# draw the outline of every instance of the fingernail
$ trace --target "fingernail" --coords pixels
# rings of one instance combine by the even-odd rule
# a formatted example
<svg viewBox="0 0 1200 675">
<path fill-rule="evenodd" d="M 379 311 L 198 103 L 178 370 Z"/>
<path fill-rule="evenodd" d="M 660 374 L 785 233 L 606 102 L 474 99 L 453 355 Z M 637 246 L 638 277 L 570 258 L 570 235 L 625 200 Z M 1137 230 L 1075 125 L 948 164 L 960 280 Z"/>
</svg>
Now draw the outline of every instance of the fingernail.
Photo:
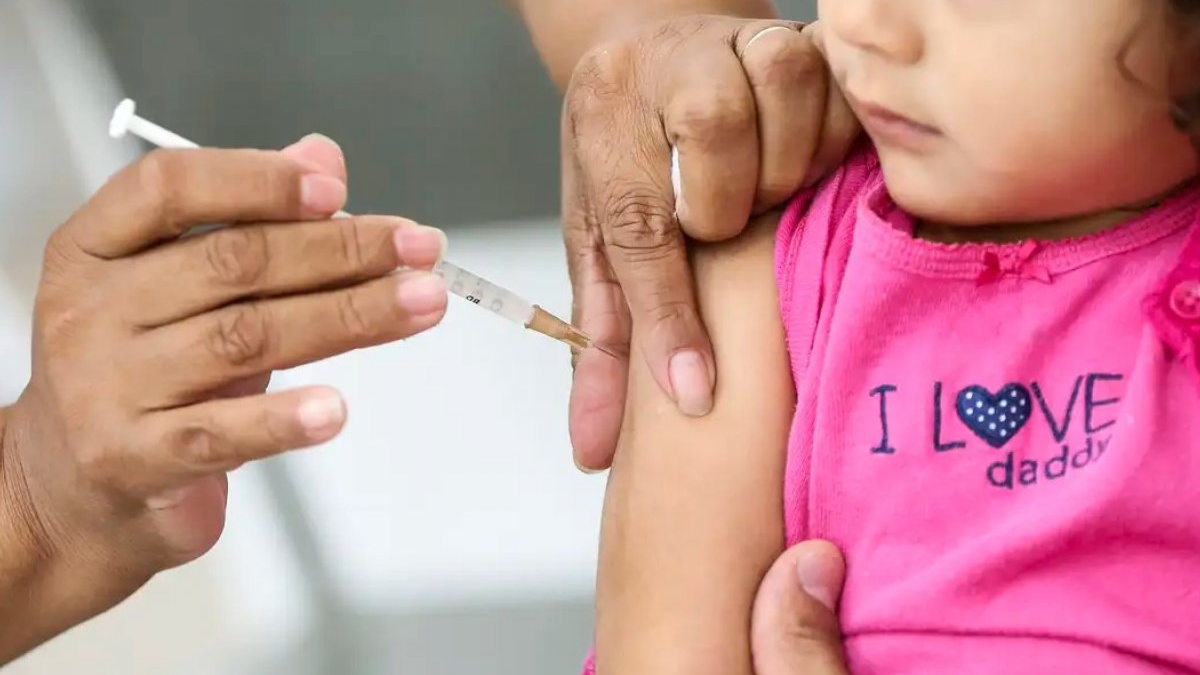
<svg viewBox="0 0 1200 675">
<path fill-rule="evenodd" d="M 297 144 L 308 142 L 320 142 L 325 144 L 337 151 L 338 155 L 344 159 L 344 154 L 340 144 L 324 134 L 316 133 L 311 133 L 302 138 Z"/>
<path fill-rule="evenodd" d="M 595 475 L 603 472 L 603 469 L 593 469 L 585 466 L 579 462 L 577 458 L 573 458 L 576 469 L 580 472 L 586 475 Z"/>
<path fill-rule="evenodd" d="M 343 182 L 331 176 L 314 172 L 303 177 L 301 183 L 301 200 L 304 207 L 310 215 L 324 216 L 336 212 L 344 206 L 347 196 L 347 187 Z"/>
<path fill-rule="evenodd" d="M 434 230 L 439 236 L 441 240 L 441 246 L 438 257 L 435 264 L 440 263 L 444 260 L 449 243 L 448 238 L 444 231 L 434 228 Z"/>
<path fill-rule="evenodd" d="M 313 133 L 304 137 L 300 142 L 310 142 L 319 143 L 327 146 L 336 155 L 338 163 L 343 175 L 345 174 L 346 163 L 344 152 L 340 144 L 329 137 L 319 133 Z"/>
<path fill-rule="evenodd" d="M 346 166 L 344 152 L 338 143 L 325 135 L 317 133 L 313 133 L 304 137 L 282 150 L 284 154 L 290 156 L 304 164 L 324 173 L 329 173 L 329 167 L 323 162 L 316 160 L 310 153 L 306 152 L 308 146 L 317 145 L 324 146 L 325 154 L 332 154 L 338 166 L 339 175 L 344 175 Z"/>
<path fill-rule="evenodd" d="M 833 612 L 836 608 L 836 600 L 838 593 L 837 585 L 839 581 L 838 576 L 837 562 L 824 555 L 819 551 L 807 551 L 798 556 L 796 569 L 799 582 L 805 593 Z"/>
<path fill-rule="evenodd" d="M 444 280 L 439 276 L 428 273 L 415 273 L 401 278 L 397 291 L 397 301 L 410 315 L 421 316 L 435 313 L 443 309 L 447 300 L 447 288 Z"/>
<path fill-rule="evenodd" d="M 395 243 L 399 259 L 408 266 L 431 266 L 439 262 L 444 254 L 447 242 L 446 236 L 441 230 L 430 227 L 417 225 L 398 229 L 395 234 Z"/>
<path fill-rule="evenodd" d="M 668 366 L 668 374 L 677 406 L 686 415 L 696 417 L 707 415 L 712 409 L 712 384 L 706 361 L 698 351 L 686 350 L 677 353 L 671 357 Z"/>
<path fill-rule="evenodd" d="M 323 437 L 341 424 L 345 416 L 344 406 L 340 396 L 333 393 L 324 393 L 312 397 L 302 403 L 297 412 L 298 419 L 308 434 L 313 437 Z"/>
</svg>

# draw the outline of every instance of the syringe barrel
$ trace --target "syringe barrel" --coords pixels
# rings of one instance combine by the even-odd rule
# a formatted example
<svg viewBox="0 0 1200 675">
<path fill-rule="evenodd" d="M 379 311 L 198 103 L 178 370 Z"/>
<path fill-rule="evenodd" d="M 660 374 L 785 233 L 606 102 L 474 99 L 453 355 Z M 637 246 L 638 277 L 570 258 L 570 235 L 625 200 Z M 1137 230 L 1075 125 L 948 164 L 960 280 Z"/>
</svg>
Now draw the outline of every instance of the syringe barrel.
<svg viewBox="0 0 1200 675">
<path fill-rule="evenodd" d="M 526 326 L 532 321 L 535 310 L 533 305 L 519 296 L 449 262 L 442 261 L 433 270 L 445 279 L 450 292 L 513 322 Z"/>
</svg>

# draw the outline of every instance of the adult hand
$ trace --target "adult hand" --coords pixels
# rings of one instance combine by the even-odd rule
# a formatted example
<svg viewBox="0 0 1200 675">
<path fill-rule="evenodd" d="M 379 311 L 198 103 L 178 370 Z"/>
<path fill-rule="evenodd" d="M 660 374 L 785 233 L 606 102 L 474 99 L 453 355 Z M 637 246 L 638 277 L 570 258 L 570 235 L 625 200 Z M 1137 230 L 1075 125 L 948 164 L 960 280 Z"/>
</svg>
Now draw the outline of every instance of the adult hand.
<svg viewBox="0 0 1200 675">
<path fill-rule="evenodd" d="M 838 550 L 827 542 L 811 541 L 800 544 L 784 553 L 769 570 L 761 585 L 753 611 L 751 643 L 756 675 L 847 675 L 836 609 L 844 580 L 844 563 Z"/>
<path fill-rule="evenodd" d="M 0 637 L 0 663 L 54 634 L 121 601 L 159 571 L 193 560 L 214 545 L 223 530 L 228 472 L 249 461 L 327 441 L 342 429 L 346 412 L 338 391 L 320 386 L 264 395 L 270 372 L 407 336 L 437 324 L 446 308 L 445 284 L 429 271 L 444 247 L 440 232 L 398 218 L 368 217 L 328 220 L 346 201 L 346 177 L 341 152 L 333 142 L 314 136 L 282 152 L 238 150 L 157 151 L 119 173 L 49 239 L 37 301 L 31 381 L 15 405 L 0 412 L 0 542 L 11 544 L 0 555 L 6 615 Z M 236 225 L 181 238 L 194 225 L 218 222 Z M 36 616 L 23 616 L 15 600 L 36 598 Z M 401 264 L 414 270 L 392 274 Z M 17 585 L 22 574 L 33 581 Z"/>
<path fill-rule="evenodd" d="M 650 325 L 640 348 L 658 383 L 684 413 L 699 416 L 709 412 L 716 375 L 709 340 L 697 309 L 684 236 L 709 241 L 731 238 L 741 231 L 753 213 L 777 206 L 799 189 L 841 161 L 858 133 L 858 125 L 841 95 L 830 85 L 825 63 L 814 41 L 814 27 L 781 21 L 749 20 L 718 16 L 691 16 L 647 27 L 643 32 L 598 47 L 583 58 L 569 85 L 563 116 L 563 222 L 574 294 L 574 321 L 587 333 L 609 349 L 627 353 L 632 320 Z M 628 363 L 589 349 L 577 358 L 569 422 L 577 465 L 599 470 L 609 466 L 622 420 Z M 677 200 L 670 171 L 672 148 L 678 149 L 681 183 Z"/>
</svg>

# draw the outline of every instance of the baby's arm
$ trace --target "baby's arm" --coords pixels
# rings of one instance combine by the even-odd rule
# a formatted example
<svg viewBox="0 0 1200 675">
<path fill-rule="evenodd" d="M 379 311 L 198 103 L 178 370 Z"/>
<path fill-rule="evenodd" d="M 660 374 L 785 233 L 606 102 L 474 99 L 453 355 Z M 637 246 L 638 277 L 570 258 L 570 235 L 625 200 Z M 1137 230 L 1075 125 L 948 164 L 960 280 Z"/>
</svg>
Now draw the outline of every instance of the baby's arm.
<svg viewBox="0 0 1200 675">
<path fill-rule="evenodd" d="M 693 260 L 700 305 L 714 345 L 718 374 L 713 413 L 703 418 L 685 418 L 659 389 L 642 359 L 633 357 L 624 427 L 609 482 L 604 511 L 597 595 L 597 675 L 751 675 L 749 636 L 752 601 L 762 576 L 783 548 L 782 487 L 786 444 L 795 398 L 777 300 L 772 256 L 777 214 L 753 224 L 735 241 L 695 247 Z M 635 326 L 634 347 L 642 337 Z"/>
</svg>

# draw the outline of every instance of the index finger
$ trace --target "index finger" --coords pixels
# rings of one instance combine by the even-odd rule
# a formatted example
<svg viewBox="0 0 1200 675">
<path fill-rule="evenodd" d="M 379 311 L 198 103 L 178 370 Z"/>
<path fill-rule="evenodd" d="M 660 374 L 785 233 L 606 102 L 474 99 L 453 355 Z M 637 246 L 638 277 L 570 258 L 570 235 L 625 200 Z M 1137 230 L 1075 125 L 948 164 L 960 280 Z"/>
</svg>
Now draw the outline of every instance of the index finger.
<svg viewBox="0 0 1200 675">
<path fill-rule="evenodd" d="M 123 257 L 145 249 L 162 241 L 176 238 L 197 224 L 326 219 L 344 206 L 347 190 L 345 183 L 313 165 L 295 160 L 277 151 L 190 149 L 186 150 L 156 150 L 115 175 L 58 233 L 89 255 L 104 259 Z"/>
<path fill-rule="evenodd" d="M 562 146 L 562 184 L 564 237 L 568 254 L 568 266 L 573 292 L 573 324 L 607 350 L 617 352 L 619 359 L 596 350 L 584 350 L 573 358 L 574 374 L 569 403 L 569 429 L 576 465 L 587 472 L 609 467 L 616 448 L 624 412 L 628 374 L 628 348 L 630 340 L 630 318 L 627 304 L 606 257 L 600 233 L 590 223 L 590 209 L 572 150 L 572 137 L 564 132 Z"/>
<path fill-rule="evenodd" d="M 701 417 L 711 410 L 715 374 L 711 346 L 698 311 L 684 236 L 677 223 L 670 174 L 670 153 L 665 132 L 657 115 L 651 114 L 629 77 L 629 63 L 639 57 L 628 48 L 608 50 L 580 66 L 568 97 L 566 117 L 568 141 L 577 160 L 591 218 L 597 220 L 614 274 L 627 300 L 640 348 L 658 384 L 676 403 L 682 413 Z"/>
</svg>

